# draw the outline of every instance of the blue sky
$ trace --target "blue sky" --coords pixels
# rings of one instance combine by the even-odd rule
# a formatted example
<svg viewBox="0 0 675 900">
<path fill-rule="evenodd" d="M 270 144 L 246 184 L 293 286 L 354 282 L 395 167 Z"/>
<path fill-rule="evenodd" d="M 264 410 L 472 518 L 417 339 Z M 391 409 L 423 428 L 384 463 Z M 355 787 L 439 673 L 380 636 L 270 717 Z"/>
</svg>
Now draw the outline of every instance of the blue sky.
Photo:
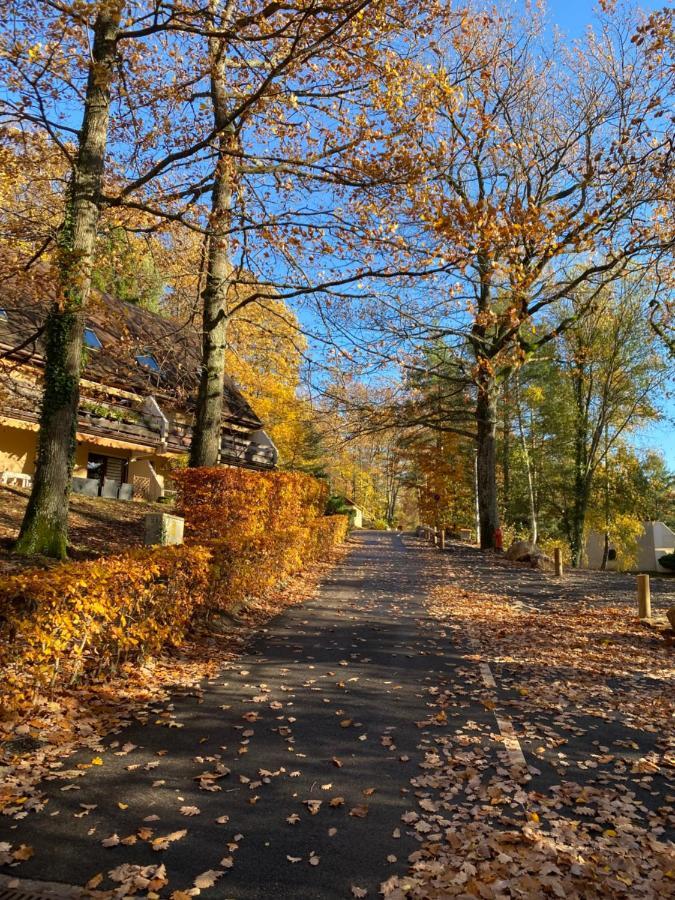
<svg viewBox="0 0 675 900">
<path fill-rule="evenodd" d="M 589 0 L 548 0 L 547 6 L 549 11 L 549 19 L 556 24 L 571 38 L 582 34 L 586 26 L 592 22 L 594 10 L 598 8 L 598 4 Z M 648 12 L 668 6 L 668 0 L 640 0 L 634 5 Z"/>
</svg>

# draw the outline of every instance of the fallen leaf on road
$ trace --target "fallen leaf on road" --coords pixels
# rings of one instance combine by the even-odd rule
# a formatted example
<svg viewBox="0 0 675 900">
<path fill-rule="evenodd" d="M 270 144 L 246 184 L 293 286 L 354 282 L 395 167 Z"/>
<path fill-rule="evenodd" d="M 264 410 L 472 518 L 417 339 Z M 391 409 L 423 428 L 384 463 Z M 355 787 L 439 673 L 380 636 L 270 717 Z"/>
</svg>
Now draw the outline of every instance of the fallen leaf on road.
<svg viewBox="0 0 675 900">
<path fill-rule="evenodd" d="M 319 811 L 323 801 L 315 800 L 306 800 L 302 802 L 308 809 L 311 815 L 316 815 Z"/>
<path fill-rule="evenodd" d="M 365 818 L 368 815 L 369 809 L 367 805 L 358 805 L 349 810 L 349 815 L 353 817 Z"/>
<path fill-rule="evenodd" d="M 187 829 L 170 833 L 165 836 L 155 838 L 152 842 L 152 849 L 159 851 L 168 849 L 169 845 L 174 842 L 183 838 L 187 833 Z"/>
<path fill-rule="evenodd" d="M 223 871 L 215 870 L 207 870 L 195 878 L 193 883 L 196 888 L 203 889 L 212 887 L 220 877 L 224 874 Z"/>
</svg>

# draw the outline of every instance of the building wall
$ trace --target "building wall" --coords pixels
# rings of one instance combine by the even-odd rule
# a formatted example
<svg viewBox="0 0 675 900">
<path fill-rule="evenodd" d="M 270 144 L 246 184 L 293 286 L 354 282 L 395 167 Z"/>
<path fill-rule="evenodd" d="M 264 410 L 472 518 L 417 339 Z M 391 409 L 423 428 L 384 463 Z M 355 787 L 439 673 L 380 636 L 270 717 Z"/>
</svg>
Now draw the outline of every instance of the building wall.
<svg viewBox="0 0 675 900">
<path fill-rule="evenodd" d="M 132 452 L 85 441 L 78 441 L 76 449 L 73 472 L 74 477 L 87 477 L 87 461 L 89 452 L 129 460 L 128 480 L 134 487 L 134 496 L 155 501 L 162 494 L 169 463 L 154 456 L 150 460 L 152 468 L 148 465 L 148 461 L 140 453 L 136 455 Z M 5 471 L 28 474 L 34 474 L 37 445 L 37 432 L 0 423 L 0 473 Z"/>
<path fill-rule="evenodd" d="M 78 477 L 87 477 L 87 461 L 89 453 L 93 453 L 125 460 L 129 460 L 131 453 L 127 451 L 114 448 L 109 448 L 104 445 L 98 444 L 92 444 L 86 441 L 78 441 L 76 449 L 73 472 L 73 476 Z"/>
<path fill-rule="evenodd" d="M 26 429 L 0 424 L 0 471 L 6 471 L 29 474 L 33 474 L 35 467 L 35 460 L 37 444 L 37 432 Z"/>
<path fill-rule="evenodd" d="M 129 465 L 129 473 L 128 477 L 134 488 L 134 497 L 155 501 L 163 494 L 164 486 L 164 476 L 161 471 L 161 465 L 155 456 L 150 459 L 144 458 L 132 459 Z"/>
</svg>

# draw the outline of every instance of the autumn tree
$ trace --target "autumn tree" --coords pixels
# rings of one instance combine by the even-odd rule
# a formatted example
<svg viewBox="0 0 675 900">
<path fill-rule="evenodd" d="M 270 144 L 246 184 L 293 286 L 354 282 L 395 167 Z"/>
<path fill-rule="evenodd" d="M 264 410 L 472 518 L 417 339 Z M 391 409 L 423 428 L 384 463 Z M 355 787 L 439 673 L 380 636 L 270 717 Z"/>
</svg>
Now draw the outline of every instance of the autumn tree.
<svg viewBox="0 0 675 900">
<path fill-rule="evenodd" d="M 62 218 L 56 237 L 56 253 L 60 290 L 48 314 L 45 332 L 46 354 L 45 386 L 41 416 L 37 464 L 33 487 L 16 547 L 18 552 L 28 554 L 39 552 L 62 558 L 66 553 L 66 521 L 79 388 L 83 319 L 91 284 L 92 259 L 96 237 L 110 114 L 111 94 L 123 8 L 122 0 L 107 0 L 86 11 L 91 48 L 83 94 L 82 123 L 78 131 L 61 121 L 54 121 L 43 111 L 45 96 L 58 83 L 65 85 L 70 75 L 67 53 L 84 52 L 83 46 L 77 49 L 76 29 L 82 25 L 79 4 L 64 4 L 64 12 L 57 12 L 46 22 L 35 4 L 3 4 L 5 27 L 2 51 L 11 94 L 4 110 L 25 122 L 32 117 L 41 122 L 69 159 L 70 173 Z M 57 54 L 58 62 L 51 72 L 53 80 L 47 84 L 46 71 Z M 59 132 L 77 137 L 71 150 Z M 38 41 L 38 28 L 44 41 Z"/>
<path fill-rule="evenodd" d="M 202 293 L 203 365 L 190 458 L 191 465 L 212 465 L 218 461 L 224 368 L 229 320 L 247 305 L 281 296 L 290 299 L 357 282 L 367 261 L 341 269 L 334 282 L 328 272 L 340 255 L 341 234 L 362 240 L 356 222 L 346 219 L 339 199 L 348 191 L 370 181 L 370 174 L 357 171 L 354 162 L 377 138 L 372 121 L 363 115 L 369 82 L 378 76 L 386 51 L 380 42 L 408 27 L 420 16 L 420 5 L 413 2 L 383 3 L 379 0 L 354 0 L 332 4 L 307 0 L 286 8 L 264 3 L 252 4 L 244 15 L 222 0 L 209 0 L 206 29 L 208 68 L 204 93 L 209 96 L 215 131 L 210 207 L 206 229 L 207 243 L 205 284 Z M 318 260 L 324 261 L 323 275 L 316 272 Z"/>
<path fill-rule="evenodd" d="M 634 23 L 609 16 L 586 39 L 582 50 L 547 45 L 543 20 L 537 13 L 522 21 L 512 12 L 466 10 L 460 26 L 440 40 L 424 62 L 428 77 L 403 84 L 399 73 L 390 73 L 386 83 L 389 116 L 397 124 L 389 142 L 389 159 L 407 179 L 405 190 L 371 192 L 379 201 L 378 229 L 391 235 L 394 251 L 435 260 L 442 275 L 411 287 L 403 280 L 367 321 L 391 357 L 415 365 L 423 345 L 443 341 L 459 361 L 471 360 L 469 374 L 473 398 L 482 547 L 491 547 L 498 522 L 497 459 L 499 381 L 537 349 L 546 345 L 592 306 L 612 280 L 661 261 L 672 246 L 672 232 L 659 227 L 654 212 L 662 194 L 671 141 L 651 114 L 671 89 L 668 73 L 631 40 Z M 583 294 L 586 306 L 547 330 L 544 315 L 555 303 Z M 419 128 L 409 111 L 425 108 Z M 403 91 L 407 102 L 396 102 Z"/>
<path fill-rule="evenodd" d="M 66 180 L 58 196 L 56 223 L 35 252 L 27 252 L 34 235 L 30 228 L 23 259 L 16 259 L 18 272 L 39 264 L 44 293 L 52 295 L 45 328 L 46 356 L 37 463 L 31 495 L 16 547 L 19 552 L 65 556 L 67 540 L 67 513 L 79 395 L 84 320 L 90 297 L 99 224 L 102 214 L 125 226 L 124 215 L 131 210 L 144 220 L 133 227 L 146 232 L 160 223 L 180 219 L 176 205 L 194 202 L 204 189 L 203 152 L 218 138 L 220 127 L 212 123 L 205 131 L 194 130 L 195 116 L 178 114 L 177 109 L 195 109 L 194 70 L 175 66 L 188 56 L 191 43 L 201 43 L 205 29 L 192 36 L 205 14 L 201 4 L 127 3 L 117 0 L 90 2 L 22 2 L 3 0 L 0 64 L 6 87 L 0 111 L 4 127 L 33 141 L 36 134 L 49 146 L 49 157 L 60 153 Z"/>
<path fill-rule="evenodd" d="M 553 364 L 558 375 L 554 388 L 556 405 L 563 405 L 568 415 L 558 418 L 558 428 L 567 420 L 571 448 L 569 485 L 562 518 L 571 548 L 573 563 L 579 565 L 582 558 L 586 520 L 595 480 L 602 464 L 609 465 L 610 454 L 622 435 L 659 417 L 656 402 L 668 370 L 650 338 L 642 298 L 630 281 L 616 285 L 609 295 L 598 298 L 598 304 L 582 317 L 575 316 L 575 307 L 586 302 L 582 299 L 565 301 L 559 311 L 560 316 L 574 318 L 574 324 L 565 330 L 557 342 Z"/>
</svg>

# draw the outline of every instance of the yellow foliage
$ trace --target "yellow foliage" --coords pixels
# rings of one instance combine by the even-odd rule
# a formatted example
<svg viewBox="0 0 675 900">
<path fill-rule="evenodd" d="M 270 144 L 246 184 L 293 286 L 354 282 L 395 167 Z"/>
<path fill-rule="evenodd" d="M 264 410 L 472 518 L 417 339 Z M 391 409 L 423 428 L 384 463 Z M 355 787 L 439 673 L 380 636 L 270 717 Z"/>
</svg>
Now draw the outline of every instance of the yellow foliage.
<svg viewBox="0 0 675 900">
<path fill-rule="evenodd" d="M 120 555 L 83 562 L 68 562 L 49 569 L 32 569 L 0 579 L 0 674 L 3 686 L 2 701 L 5 712 L 30 706 L 36 693 L 56 684 L 107 676 L 126 661 L 157 653 L 167 645 L 180 645 L 196 613 L 213 607 L 230 608 L 270 593 L 287 577 L 300 572 L 310 563 L 328 556 L 330 549 L 345 538 L 348 526 L 347 516 L 323 516 L 327 487 L 315 479 L 295 473 L 263 473 L 221 467 L 214 469 L 189 469 L 175 474 L 182 488 L 188 546 L 139 548 Z"/>
<path fill-rule="evenodd" d="M 300 332 L 297 319 L 282 301 L 267 301 L 263 305 L 249 304 L 231 319 L 225 371 L 232 376 L 263 422 L 279 451 L 281 463 L 288 467 L 300 467 L 307 462 L 307 445 L 311 414 L 310 404 L 299 396 L 300 372 L 306 341 Z"/>
<path fill-rule="evenodd" d="M 57 678 L 66 681 L 111 671 L 128 659 L 157 652 L 165 645 L 180 643 L 188 627 L 194 611 L 205 599 L 209 573 L 210 552 L 202 547 L 167 547 L 133 550 L 121 555 L 84 562 L 70 562 L 48 570 L 34 569 L 0 579 L 0 605 L 3 620 L 0 660 L 3 666 L 3 703 L 10 706 L 29 702 L 35 690 L 53 684 Z"/>
</svg>

